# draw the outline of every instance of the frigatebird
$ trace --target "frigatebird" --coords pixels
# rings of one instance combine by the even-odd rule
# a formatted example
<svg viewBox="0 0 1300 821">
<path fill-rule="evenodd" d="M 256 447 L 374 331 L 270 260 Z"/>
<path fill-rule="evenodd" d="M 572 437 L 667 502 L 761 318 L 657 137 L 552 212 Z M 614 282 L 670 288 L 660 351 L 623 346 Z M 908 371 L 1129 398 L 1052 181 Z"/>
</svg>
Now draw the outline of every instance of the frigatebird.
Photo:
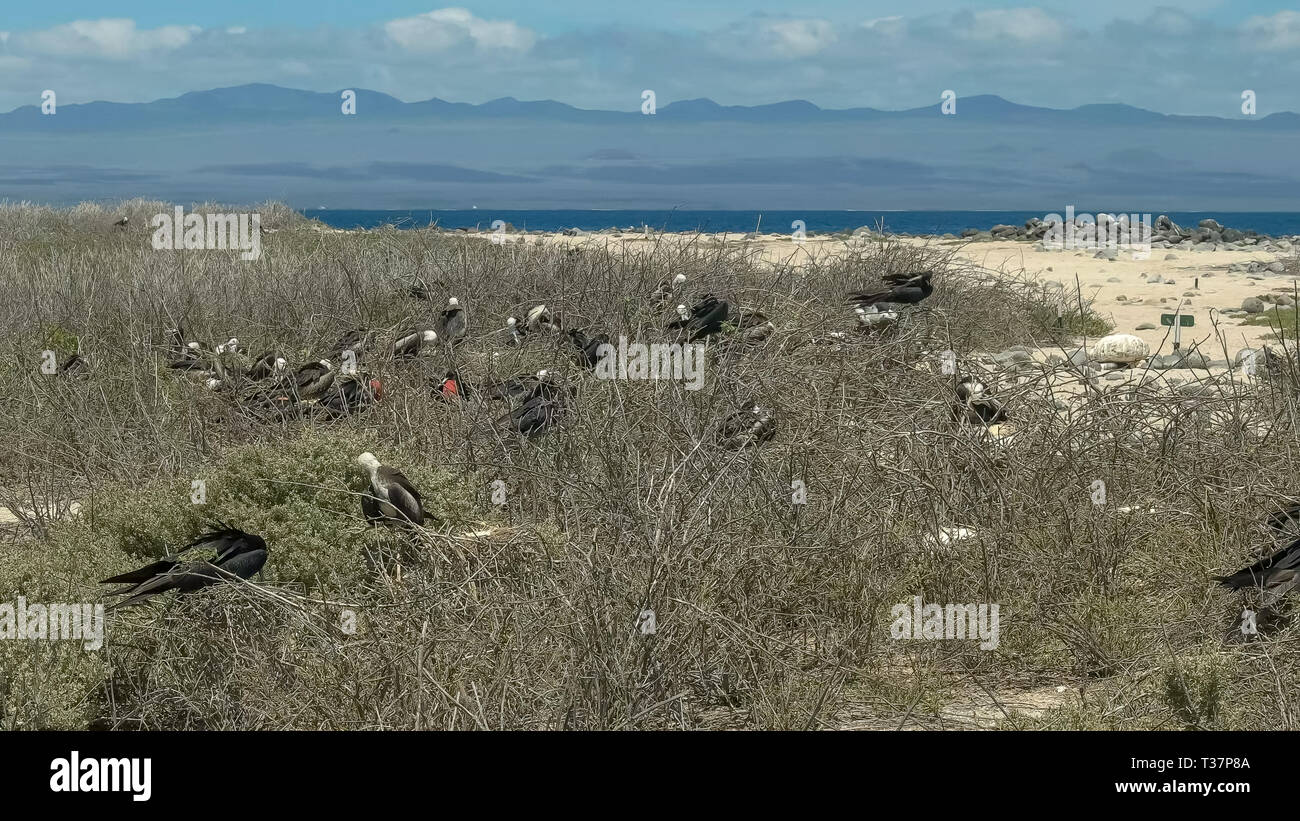
<svg viewBox="0 0 1300 821">
<path fill-rule="evenodd" d="M 437 381 L 434 388 L 434 395 L 446 401 L 465 401 L 475 398 L 478 391 L 468 384 L 462 381 L 457 371 L 448 371 L 445 376 Z"/>
<path fill-rule="evenodd" d="M 329 359 L 323 359 L 318 362 L 310 362 L 303 365 L 295 372 L 292 382 L 292 387 L 298 400 L 312 399 L 321 396 L 332 384 L 337 376 Z"/>
<path fill-rule="evenodd" d="M 601 346 L 609 345 L 609 335 L 603 332 L 589 338 L 582 329 L 570 329 L 567 335 L 568 339 L 574 350 L 574 355 L 577 362 L 585 367 L 594 369 L 603 357 L 601 351 Z M 610 349 L 606 348 L 604 355 L 608 355 Z"/>
<path fill-rule="evenodd" d="M 959 422 L 963 421 L 977 425 L 982 424 L 987 426 L 1003 422 L 1009 417 L 1002 403 L 992 396 L 985 385 L 975 378 L 968 377 L 961 380 L 956 387 L 957 400 L 952 407 L 954 419 Z"/>
<path fill-rule="evenodd" d="M 688 311 L 683 304 L 678 306 L 678 319 L 669 323 L 668 328 L 677 330 L 684 341 L 696 341 L 721 331 L 730 314 L 730 305 L 724 300 L 720 300 L 712 295 L 706 295 Z"/>
<path fill-rule="evenodd" d="M 250 381 L 260 381 L 273 377 L 283 377 L 288 365 L 287 360 L 279 356 L 276 351 L 271 350 L 258 357 L 249 368 L 246 375 Z"/>
<path fill-rule="evenodd" d="M 375 336 L 374 332 L 364 328 L 347 330 L 335 345 L 319 358 L 331 360 L 344 358 L 344 353 L 350 351 L 355 354 L 358 358 L 372 346 Z"/>
<path fill-rule="evenodd" d="M 183 594 L 226 580 L 250 578 L 262 569 L 267 559 L 268 548 L 262 538 L 218 522 L 213 528 L 202 534 L 175 554 L 136 570 L 103 580 L 101 584 L 126 584 L 129 586 L 107 594 L 129 596 L 107 607 L 110 611 L 139 605 L 151 597 L 173 589 Z M 212 559 L 200 561 L 181 561 L 179 556 L 191 549 L 214 549 L 215 555 Z"/>
<path fill-rule="evenodd" d="M 439 335 L 433 330 L 429 329 L 420 330 L 416 329 L 400 333 L 393 343 L 392 354 L 394 359 L 410 359 L 416 357 L 425 345 L 430 345 L 436 343 Z"/>
<path fill-rule="evenodd" d="M 897 305 L 917 305 L 933 293 L 932 272 L 924 272 L 912 278 L 895 284 L 887 290 L 851 293 L 847 297 L 848 301 L 862 307 L 884 304 Z"/>
<path fill-rule="evenodd" d="M 1228 576 L 1214 578 L 1222 586 L 1232 590 L 1240 590 L 1250 587 L 1258 587 L 1265 591 L 1270 601 L 1275 601 L 1300 584 L 1300 538 L 1285 548 L 1255 563 Z"/>
<path fill-rule="evenodd" d="M 768 338 L 776 329 L 763 312 L 753 308 L 739 307 L 734 322 L 733 338 L 742 343 L 759 342 Z"/>
<path fill-rule="evenodd" d="M 438 320 L 438 335 L 445 345 L 455 345 L 464 339 L 468 330 L 468 321 L 464 310 L 455 296 L 448 299 L 447 308 L 440 312 Z"/>
<path fill-rule="evenodd" d="M 651 297 L 660 307 L 667 304 L 686 281 L 686 276 L 683 274 L 678 274 L 670 280 L 666 279 L 660 282 L 653 293 Z"/>
<path fill-rule="evenodd" d="M 368 472 L 369 480 L 369 493 L 362 496 L 361 503 L 363 514 L 368 522 L 389 522 L 401 524 L 421 524 L 429 515 L 423 510 L 420 494 L 400 470 L 384 465 L 370 452 L 364 452 L 357 457 L 356 463 Z"/>
<path fill-rule="evenodd" d="M 765 442 L 773 437 L 776 425 L 775 418 L 773 413 L 756 404 L 735 411 L 722 420 L 715 431 L 715 442 L 726 449 L 739 449 Z"/>
<path fill-rule="evenodd" d="M 348 375 L 335 380 L 331 386 L 320 398 L 316 406 L 329 417 L 340 417 L 354 414 L 372 405 L 383 397 L 383 386 L 380 380 L 360 375 Z"/>
<path fill-rule="evenodd" d="M 113 223 L 113 227 L 121 229 L 125 229 L 129 222 L 129 216 L 124 216 L 118 220 Z"/>
<path fill-rule="evenodd" d="M 550 309 L 544 304 L 539 304 L 530 309 L 525 316 L 525 325 L 528 332 L 559 332 L 560 324 Z"/>
</svg>

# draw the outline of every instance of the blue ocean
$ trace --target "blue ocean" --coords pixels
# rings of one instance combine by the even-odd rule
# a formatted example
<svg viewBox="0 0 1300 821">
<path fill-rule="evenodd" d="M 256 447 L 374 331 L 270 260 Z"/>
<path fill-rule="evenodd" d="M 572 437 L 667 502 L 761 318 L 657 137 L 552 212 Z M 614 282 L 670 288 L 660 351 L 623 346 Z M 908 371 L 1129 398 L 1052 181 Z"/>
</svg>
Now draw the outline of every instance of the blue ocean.
<svg viewBox="0 0 1300 821">
<path fill-rule="evenodd" d="M 556 231 L 571 228 L 593 231 L 609 228 L 649 228 L 678 232 L 746 232 L 789 233 L 795 221 L 802 220 L 807 234 L 850 231 L 863 226 L 901 234 L 958 234 L 966 228 L 987 229 L 999 224 L 1020 225 L 1031 218 L 1064 211 L 1060 208 L 1035 211 L 808 211 L 786 210 L 755 211 L 645 210 L 387 210 L 307 209 L 303 213 L 332 227 L 350 229 L 393 225 L 399 228 L 423 228 L 433 224 L 446 229 L 475 228 L 487 232 L 498 219 L 518 230 Z M 1195 226 L 1201 219 L 1212 218 L 1226 226 L 1274 236 L 1300 234 L 1300 212 L 1168 212 L 1172 220 L 1182 226 Z M 1119 209 L 1075 207 L 1076 213 L 1119 213 Z"/>
</svg>

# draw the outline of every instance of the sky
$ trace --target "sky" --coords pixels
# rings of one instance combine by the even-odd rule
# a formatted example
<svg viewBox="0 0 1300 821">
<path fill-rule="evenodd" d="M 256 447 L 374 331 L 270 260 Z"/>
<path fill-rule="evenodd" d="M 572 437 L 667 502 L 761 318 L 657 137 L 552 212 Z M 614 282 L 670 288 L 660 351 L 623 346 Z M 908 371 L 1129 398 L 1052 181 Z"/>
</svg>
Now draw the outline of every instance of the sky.
<svg viewBox="0 0 1300 821">
<path fill-rule="evenodd" d="M 319 91 L 366 87 L 410 101 L 434 98 L 478 103 L 504 96 L 556 100 L 587 108 L 638 110 L 643 89 L 654 89 L 659 103 L 707 96 L 721 103 L 749 105 L 804 98 L 824 107 L 910 108 L 936 103 L 948 88 L 960 95 L 996 94 L 1020 103 L 1061 108 L 1116 101 L 1166 113 L 1241 116 L 1242 92 L 1254 91 L 1258 115 L 1300 108 L 1300 12 L 1267 0 L 1187 0 L 1176 7 L 1138 0 L 1042 1 L 1034 5 L 936 0 L 779 0 L 656 0 L 652 2 L 501 0 L 445 6 L 416 1 L 227 0 L 193 4 L 159 1 L 6 3 L 0 19 L 0 111 L 40 102 L 42 90 L 55 90 L 61 105 L 98 100 L 144 102 L 191 91 L 259 82 Z"/>
</svg>

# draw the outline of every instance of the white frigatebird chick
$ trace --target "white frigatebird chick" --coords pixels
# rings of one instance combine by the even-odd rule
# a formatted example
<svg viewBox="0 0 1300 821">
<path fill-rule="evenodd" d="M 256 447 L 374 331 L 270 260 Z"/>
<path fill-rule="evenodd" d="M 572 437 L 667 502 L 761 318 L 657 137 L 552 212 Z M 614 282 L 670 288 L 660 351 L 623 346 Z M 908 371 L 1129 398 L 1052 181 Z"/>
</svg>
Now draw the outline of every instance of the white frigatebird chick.
<svg viewBox="0 0 1300 821">
<path fill-rule="evenodd" d="M 740 449 L 768 441 L 774 435 L 776 424 L 775 417 L 773 413 L 755 404 L 749 407 L 735 411 L 722 420 L 715 431 L 715 442 L 726 449 Z"/>
<path fill-rule="evenodd" d="M 1005 408 L 1000 401 L 993 397 L 984 384 L 975 378 L 968 377 L 961 380 L 956 387 L 957 400 L 952 407 L 953 417 L 958 423 L 963 421 L 977 425 L 982 424 L 987 426 L 1003 422 L 1008 418 Z"/>
<path fill-rule="evenodd" d="M 568 339 L 574 350 L 574 355 L 577 363 L 593 370 L 602 358 L 600 351 L 601 345 L 609 345 L 609 334 L 601 333 L 589 338 L 582 329 L 570 329 L 567 334 Z M 607 348 L 606 354 L 610 353 Z"/>
<path fill-rule="evenodd" d="M 666 279 L 660 282 L 651 296 L 652 299 L 661 307 L 669 303 L 686 280 L 685 274 L 678 274 L 670 280 Z"/>
<path fill-rule="evenodd" d="M 552 311 L 544 304 L 539 304 L 530 309 L 525 316 L 525 327 L 528 332 L 557 332 L 561 329 L 560 324 Z"/>
<path fill-rule="evenodd" d="M 448 299 L 447 307 L 439 313 L 437 333 L 445 345 L 456 345 L 466 337 L 468 330 L 468 321 L 464 310 L 455 296 Z"/>
<path fill-rule="evenodd" d="M 298 400 L 314 399 L 325 393 L 335 380 L 336 373 L 329 359 L 323 359 L 318 362 L 309 362 L 300 367 L 294 374 L 291 386 Z"/>
<path fill-rule="evenodd" d="M 394 359 L 403 360 L 415 358 L 426 344 L 430 345 L 437 342 L 438 334 L 433 330 L 429 329 L 417 330 L 401 332 L 393 343 L 392 354 Z"/>
<path fill-rule="evenodd" d="M 400 470 L 384 465 L 370 452 L 364 452 L 357 457 L 356 463 L 368 472 L 369 480 L 369 493 L 361 497 L 362 512 L 367 521 L 403 524 L 421 524 L 429 515 L 423 510 L 420 494 Z"/>
<path fill-rule="evenodd" d="M 667 328 L 678 330 L 680 337 L 687 341 L 696 341 L 721 331 L 730 314 L 730 304 L 711 295 L 706 295 L 687 312 L 685 306 L 679 304 L 678 309 L 679 318 L 669 323 Z"/>
<path fill-rule="evenodd" d="M 1240 590 L 1250 587 L 1257 587 L 1264 590 L 1268 601 L 1273 602 L 1300 584 L 1300 538 L 1282 550 L 1228 576 L 1213 578 L 1223 586 L 1232 590 Z"/>
<path fill-rule="evenodd" d="M 262 569 L 267 559 L 268 549 L 262 538 L 218 522 L 215 527 L 202 534 L 175 554 L 136 570 L 103 580 L 102 584 L 126 584 L 130 586 L 106 595 L 128 594 L 128 597 L 109 606 L 109 611 L 139 605 L 151 597 L 173 589 L 182 594 L 225 580 L 250 578 Z M 199 561 L 181 561 L 179 555 L 196 548 L 216 550 L 213 559 Z"/>
<path fill-rule="evenodd" d="M 932 272 L 925 272 L 913 278 L 892 286 L 887 290 L 851 293 L 847 297 L 848 301 L 864 308 L 869 306 L 881 304 L 902 305 L 917 305 L 933 293 Z"/>
</svg>

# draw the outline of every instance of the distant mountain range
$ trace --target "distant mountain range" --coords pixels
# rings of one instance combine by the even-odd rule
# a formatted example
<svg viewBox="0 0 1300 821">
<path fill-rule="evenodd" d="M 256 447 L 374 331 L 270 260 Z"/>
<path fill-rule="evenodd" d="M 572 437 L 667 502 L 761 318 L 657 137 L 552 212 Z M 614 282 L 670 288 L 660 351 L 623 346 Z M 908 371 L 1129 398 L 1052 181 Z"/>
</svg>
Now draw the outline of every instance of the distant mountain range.
<svg viewBox="0 0 1300 821">
<path fill-rule="evenodd" d="M 146 103 L 99 102 L 61 105 L 55 117 L 43 115 L 38 105 L 23 106 L 0 116 L 0 130 L 25 131 L 129 129 L 264 121 L 268 119 L 328 120 L 340 116 L 341 92 L 326 93 L 292 89 L 266 84 L 248 85 L 194 92 Z M 995 95 L 978 95 L 958 99 L 956 116 L 966 119 L 1004 123 L 1074 125 L 1146 125 L 1160 123 L 1222 127 L 1300 129 L 1300 114 L 1285 111 L 1257 118 L 1233 119 L 1163 114 L 1122 104 L 1092 104 L 1066 110 L 1016 104 Z M 593 124 L 620 123 L 646 116 L 640 112 L 583 109 L 552 100 L 525 101 L 504 97 L 480 104 L 458 103 L 435 98 L 409 103 L 373 90 L 355 89 L 358 115 L 387 121 L 524 119 Z M 940 103 L 897 111 L 869 108 L 825 109 L 803 99 L 754 106 L 722 105 L 706 98 L 671 102 L 658 108 L 655 116 L 671 122 L 816 123 L 865 122 L 944 117 Z"/>
<path fill-rule="evenodd" d="M 955 115 L 942 114 L 941 103 L 896 112 L 868 108 L 824 109 L 802 99 L 755 106 L 724 106 L 706 98 L 666 103 L 651 117 L 636 111 L 585 110 L 555 101 L 520 101 L 509 96 L 478 105 L 436 99 L 407 103 L 379 92 L 356 88 L 356 115 L 341 114 L 341 95 L 255 84 L 190 93 L 154 102 L 63 104 L 52 117 L 29 105 L 0 115 L 0 198 L 58 202 L 139 196 L 185 201 L 285 199 L 295 205 L 349 208 L 619 208 L 684 206 L 689 208 L 1038 209 L 1061 211 L 1067 205 L 1112 210 L 1300 210 L 1300 153 L 1294 149 L 1300 114 L 1285 112 L 1243 119 L 1170 115 L 1113 103 L 1058 109 L 1020 105 L 990 94 L 957 99 Z"/>
</svg>

